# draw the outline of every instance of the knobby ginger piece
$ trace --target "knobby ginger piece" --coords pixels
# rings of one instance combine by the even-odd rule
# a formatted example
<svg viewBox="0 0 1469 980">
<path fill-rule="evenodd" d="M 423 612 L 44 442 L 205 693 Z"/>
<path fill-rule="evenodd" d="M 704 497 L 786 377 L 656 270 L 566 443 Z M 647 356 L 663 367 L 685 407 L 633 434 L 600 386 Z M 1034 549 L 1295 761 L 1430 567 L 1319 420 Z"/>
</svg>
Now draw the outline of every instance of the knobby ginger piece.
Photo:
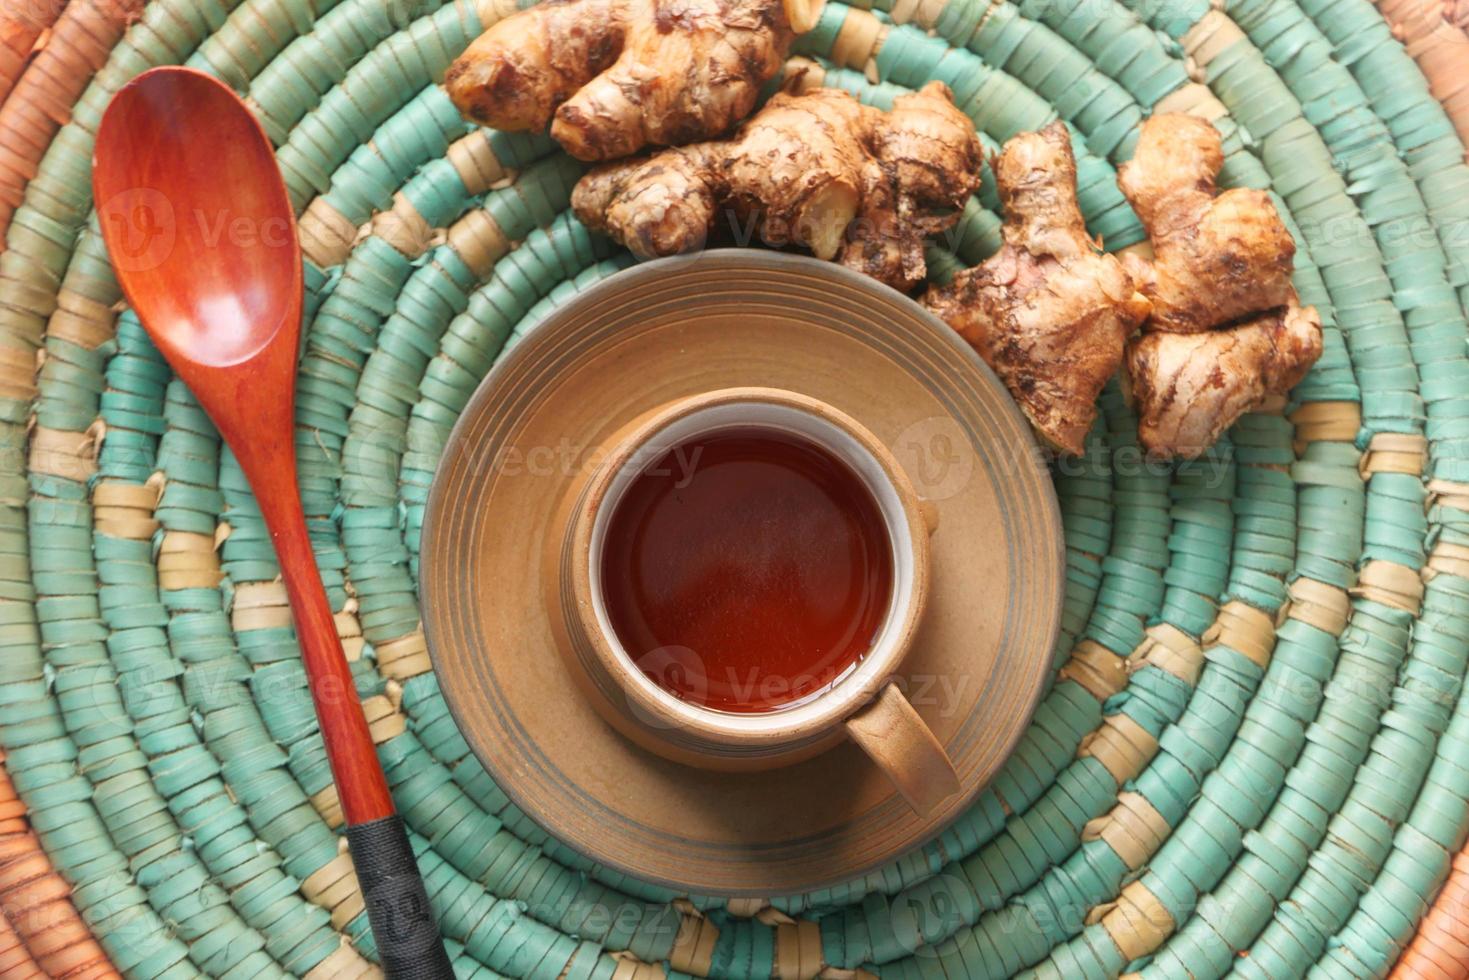
<svg viewBox="0 0 1469 980">
<path fill-rule="evenodd" d="M 1023 133 L 1007 142 L 995 163 L 996 180 L 1005 211 L 1002 249 L 979 266 L 958 273 L 950 285 L 931 289 L 923 298 L 924 305 L 955 328 L 999 375 L 1042 438 L 1067 453 L 1080 454 L 1095 417 L 1097 395 L 1122 362 L 1125 341 L 1148 311 L 1119 259 L 1103 252 L 1087 234 L 1077 200 L 1075 161 L 1067 128 L 1057 121 L 1038 133 Z"/>
<path fill-rule="evenodd" d="M 1139 441 L 1152 454 L 1193 458 L 1205 452 L 1239 417 L 1298 384 L 1322 352 L 1321 322 L 1315 308 L 1301 306 L 1291 281 L 1295 244 L 1268 195 L 1256 190 L 1232 189 L 1216 195 L 1215 181 L 1223 162 L 1220 135 L 1209 122 L 1188 116 L 1161 113 L 1144 122 L 1134 159 L 1119 169 L 1119 184 L 1153 238 L 1153 261 L 1128 256 L 1129 266 L 1153 305 L 1142 336 L 1130 342 L 1126 366 L 1128 385 L 1139 414 Z"/>
<path fill-rule="evenodd" d="M 1193 458 L 1206 451 L 1237 418 L 1262 404 L 1270 394 L 1286 392 L 1300 382 L 1322 351 L 1321 328 L 1314 309 L 1292 305 L 1282 312 L 1275 312 L 1238 326 L 1200 333 L 1148 332 L 1129 346 L 1127 365 L 1135 401 L 1140 407 L 1139 441 L 1150 449 L 1164 449 L 1174 455 Z"/>
<path fill-rule="evenodd" d="M 1152 304 L 1149 328 L 1174 332 L 1198 332 L 1234 323 L 1271 309 L 1285 306 L 1296 296 L 1291 283 L 1295 245 L 1267 192 L 1239 187 L 1217 193 L 1216 180 L 1224 160 L 1219 132 L 1207 120 L 1180 114 L 1159 114 L 1144 122 L 1133 160 L 1119 167 L 1117 183 L 1139 216 L 1152 241 L 1155 257 L 1151 262 L 1128 256 L 1129 269 Z"/>
<path fill-rule="evenodd" d="M 726 132 L 753 109 L 762 84 L 777 75 L 797 31 L 813 27 L 824 0 L 546 0 L 496 23 L 470 45 L 446 72 L 445 84 L 452 101 L 466 117 L 493 128 L 510 131 L 543 131 L 549 123 L 552 135 L 572 156 L 589 161 L 612 159 L 635 153 L 646 145 L 674 145 L 705 139 Z"/>
<path fill-rule="evenodd" d="M 1151 329 L 1129 343 L 1125 381 L 1139 417 L 1139 442 L 1150 454 L 1195 459 L 1209 449 L 1241 416 L 1262 406 L 1273 395 L 1284 395 L 1300 382 L 1323 353 L 1322 323 L 1314 306 L 1301 307 L 1293 297 L 1287 306 L 1231 327 L 1196 333 L 1175 333 Z"/>
<path fill-rule="evenodd" d="M 933 81 L 919 91 L 898 97 L 889 113 L 862 104 L 846 92 L 830 89 L 776 94 L 730 138 L 669 149 L 648 157 L 605 164 L 586 174 L 573 190 L 572 206 L 579 219 L 645 258 L 683 253 L 701 248 L 723 214 L 736 238 L 758 237 L 770 244 L 797 244 L 905 291 L 925 278 L 923 239 L 951 227 L 980 180 L 983 150 L 970 120 L 954 106 L 947 86 Z"/>
</svg>

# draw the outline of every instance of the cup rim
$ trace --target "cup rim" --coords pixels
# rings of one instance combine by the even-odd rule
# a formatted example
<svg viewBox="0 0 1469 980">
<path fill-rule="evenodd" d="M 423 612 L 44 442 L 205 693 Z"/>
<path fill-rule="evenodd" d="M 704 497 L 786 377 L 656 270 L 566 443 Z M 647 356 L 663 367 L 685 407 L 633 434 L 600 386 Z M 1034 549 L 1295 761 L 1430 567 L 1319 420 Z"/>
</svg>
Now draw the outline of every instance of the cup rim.
<svg viewBox="0 0 1469 980">
<path fill-rule="evenodd" d="M 721 742 L 770 748 L 775 743 L 794 743 L 826 734 L 868 703 L 889 682 L 908 653 L 927 602 L 930 566 L 928 531 L 921 499 L 895 457 L 869 429 L 827 403 L 789 390 L 758 387 L 724 388 L 678 399 L 657 408 L 625 428 L 589 479 L 573 517 L 568 559 L 577 623 L 600 668 L 630 703 L 617 709 L 656 737 L 660 727 L 712 738 Z M 883 486 L 873 487 L 872 476 L 837 447 L 806 432 L 800 433 L 833 451 L 862 479 L 879 504 L 894 552 L 895 570 L 907 568 L 906 585 L 900 592 L 896 576 L 889 609 L 877 642 L 846 674 L 812 697 L 763 712 L 737 713 L 702 706 L 680 699 L 646 676 L 616 638 L 596 590 L 599 559 L 595 538 L 618 501 L 609 497 L 622 473 L 629 484 L 636 471 L 629 467 L 654 439 L 684 419 L 738 404 L 768 405 L 805 415 L 840 434 L 874 465 Z M 726 427 L 720 423 L 708 429 L 693 429 L 680 439 Z M 888 491 L 895 510 L 883 506 L 883 490 Z M 728 425 L 763 424 L 735 421 Z"/>
</svg>

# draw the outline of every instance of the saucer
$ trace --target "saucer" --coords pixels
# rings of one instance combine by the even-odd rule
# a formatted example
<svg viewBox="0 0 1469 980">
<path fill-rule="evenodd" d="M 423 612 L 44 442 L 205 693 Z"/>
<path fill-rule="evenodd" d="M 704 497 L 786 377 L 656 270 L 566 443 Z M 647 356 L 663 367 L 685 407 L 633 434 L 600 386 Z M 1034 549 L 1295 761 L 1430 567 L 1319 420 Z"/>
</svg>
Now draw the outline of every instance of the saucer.
<svg viewBox="0 0 1469 980">
<path fill-rule="evenodd" d="M 949 328 L 909 299 L 855 272 L 815 259 L 753 250 L 714 250 L 692 257 L 657 260 L 619 273 L 563 304 L 501 359 L 471 398 L 444 451 L 426 510 L 420 577 L 425 630 L 443 694 L 468 744 L 508 796 L 546 831 L 596 862 L 682 892 L 764 897 L 826 887 L 874 869 L 933 837 L 964 810 L 997 771 L 1025 728 L 1044 685 L 1060 620 L 1064 575 L 1063 535 L 1050 476 L 1025 420 L 989 368 Z M 777 386 L 821 399 L 860 421 L 890 448 L 936 514 L 929 607 L 899 681 L 951 757 L 965 791 L 923 818 L 914 813 L 861 750 L 848 743 L 786 768 L 754 773 L 714 772 L 676 763 L 641 749 L 608 726 L 585 699 L 556 649 L 560 611 L 546 543 L 562 540 L 563 497 L 583 467 L 595 466 L 611 435 L 632 417 L 680 396 L 733 386 Z"/>
</svg>

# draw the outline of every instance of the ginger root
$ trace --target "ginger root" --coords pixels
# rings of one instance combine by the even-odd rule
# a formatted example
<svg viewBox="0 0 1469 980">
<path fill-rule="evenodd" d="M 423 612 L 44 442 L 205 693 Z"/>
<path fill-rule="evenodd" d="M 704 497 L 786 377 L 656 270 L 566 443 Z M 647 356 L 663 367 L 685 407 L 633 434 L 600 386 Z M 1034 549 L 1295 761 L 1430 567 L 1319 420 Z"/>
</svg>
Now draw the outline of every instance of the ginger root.
<svg viewBox="0 0 1469 980">
<path fill-rule="evenodd" d="M 997 184 L 1005 210 L 1002 249 L 979 266 L 960 272 L 949 286 L 933 287 L 923 298 L 924 305 L 955 328 L 998 374 L 1040 435 L 1063 451 L 1079 455 L 1096 415 L 1095 399 L 1122 362 L 1125 341 L 1148 311 L 1119 259 L 1103 252 L 1087 234 L 1076 196 L 1076 165 L 1067 128 L 1057 121 L 1038 133 L 1023 133 L 1007 142 L 995 163 Z"/>
<path fill-rule="evenodd" d="M 756 235 L 769 244 L 797 244 L 905 291 L 925 278 L 923 238 L 952 226 L 966 200 L 979 186 L 983 152 L 970 120 L 954 106 L 947 86 L 933 81 L 919 91 L 896 98 L 891 113 L 864 105 L 843 90 L 815 89 L 800 95 L 778 93 L 728 139 L 667 149 L 648 157 L 605 164 L 584 175 L 572 194 L 573 211 L 589 227 L 606 233 L 641 257 L 678 254 L 702 247 L 721 213 L 730 215 L 735 234 Z"/>
<path fill-rule="evenodd" d="M 1139 426 L 1140 443 L 1149 450 L 1189 458 L 1197 457 L 1215 443 L 1221 434 L 1242 415 L 1264 403 L 1270 395 L 1284 393 L 1300 382 L 1321 352 L 1321 330 L 1314 309 L 1294 305 L 1237 326 L 1199 333 L 1148 332 L 1129 345 L 1126 362 L 1135 402 L 1142 408 Z"/>
<path fill-rule="evenodd" d="M 633 154 L 646 145 L 675 145 L 709 138 L 726 131 L 753 110 L 762 84 L 777 75 L 796 33 L 813 27 L 823 0 L 546 0 L 496 23 L 469 46 L 447 71 L 444 83 L 453 102 L 467 118 L 504 131 L 542 131 L 550 123 L 552 136 L 573 156 L 588 162 Z"/>
<path fill-rule="evenodd" d="M 1266 192 L 1240 187 L 1217 193 L 1215 180 L 1224 162 L 1219 132 L 1206 120 L 1181 114 L 1159 114 L 1144 122 L 1133 160 L 1119 168 L 1117 183 L 1140 217 L 1152 241 L 1155 258 L 1151 263 L 1128 260 L 1152 305 L 1151 326 L 1172 332 L 1198 332 L 1238 321 L 1268 309 L 1285 306 L 1294 293 L 1291 281 L 1295 244 Z"/>
<path fill-rule="evenodd" d="M 1268 195 L 1252 188 L 1216 192 L 1216 179 L 1223 163 L 1221 137 L 1209 122 L 1185 115 L 1159 114 L 1144 122 L 1133 160 L 1119 168 L 1118 184 L 1151 235 L 1154 257 L 1151 261 L 1128 254 L 1128 267 L 1153 305 L 1142 336 L 1131 343 L 1127 359 L 1130 388 L 1140 416 L 1139 436 L 1144 448 L 1156 454 L 1192 458 L 1204 452 L 1242 415 L 1296 385 L 1322 353 L 1320 318 L 1313 307 L 1301 307 L 1291 280 L 1295 244 Z"/>
</svg>

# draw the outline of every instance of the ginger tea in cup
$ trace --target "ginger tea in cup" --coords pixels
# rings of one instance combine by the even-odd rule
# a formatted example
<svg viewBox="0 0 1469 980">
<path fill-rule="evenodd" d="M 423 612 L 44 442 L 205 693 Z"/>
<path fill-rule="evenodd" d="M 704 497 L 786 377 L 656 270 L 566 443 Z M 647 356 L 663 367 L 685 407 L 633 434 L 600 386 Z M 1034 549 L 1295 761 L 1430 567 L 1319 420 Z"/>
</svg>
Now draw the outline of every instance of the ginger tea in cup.
<svg viewBox="0 0 1469 980">
<path fill-rule="evenodd" d="M 892 597 L 893 551 L 885 520 L 870 490 L 846 462 L 808 436 L 775 426 L 737 425 L 689 437 L 663 451 L 633 478 L 611 509 L 601 556 L 601 584 L 608 617 L 621 645 L 646 676 L 682 700 L 726 712 L 774 711 L 816 696 L 846 675 L 868 653 L 888 615 Z"/>
</svg>

